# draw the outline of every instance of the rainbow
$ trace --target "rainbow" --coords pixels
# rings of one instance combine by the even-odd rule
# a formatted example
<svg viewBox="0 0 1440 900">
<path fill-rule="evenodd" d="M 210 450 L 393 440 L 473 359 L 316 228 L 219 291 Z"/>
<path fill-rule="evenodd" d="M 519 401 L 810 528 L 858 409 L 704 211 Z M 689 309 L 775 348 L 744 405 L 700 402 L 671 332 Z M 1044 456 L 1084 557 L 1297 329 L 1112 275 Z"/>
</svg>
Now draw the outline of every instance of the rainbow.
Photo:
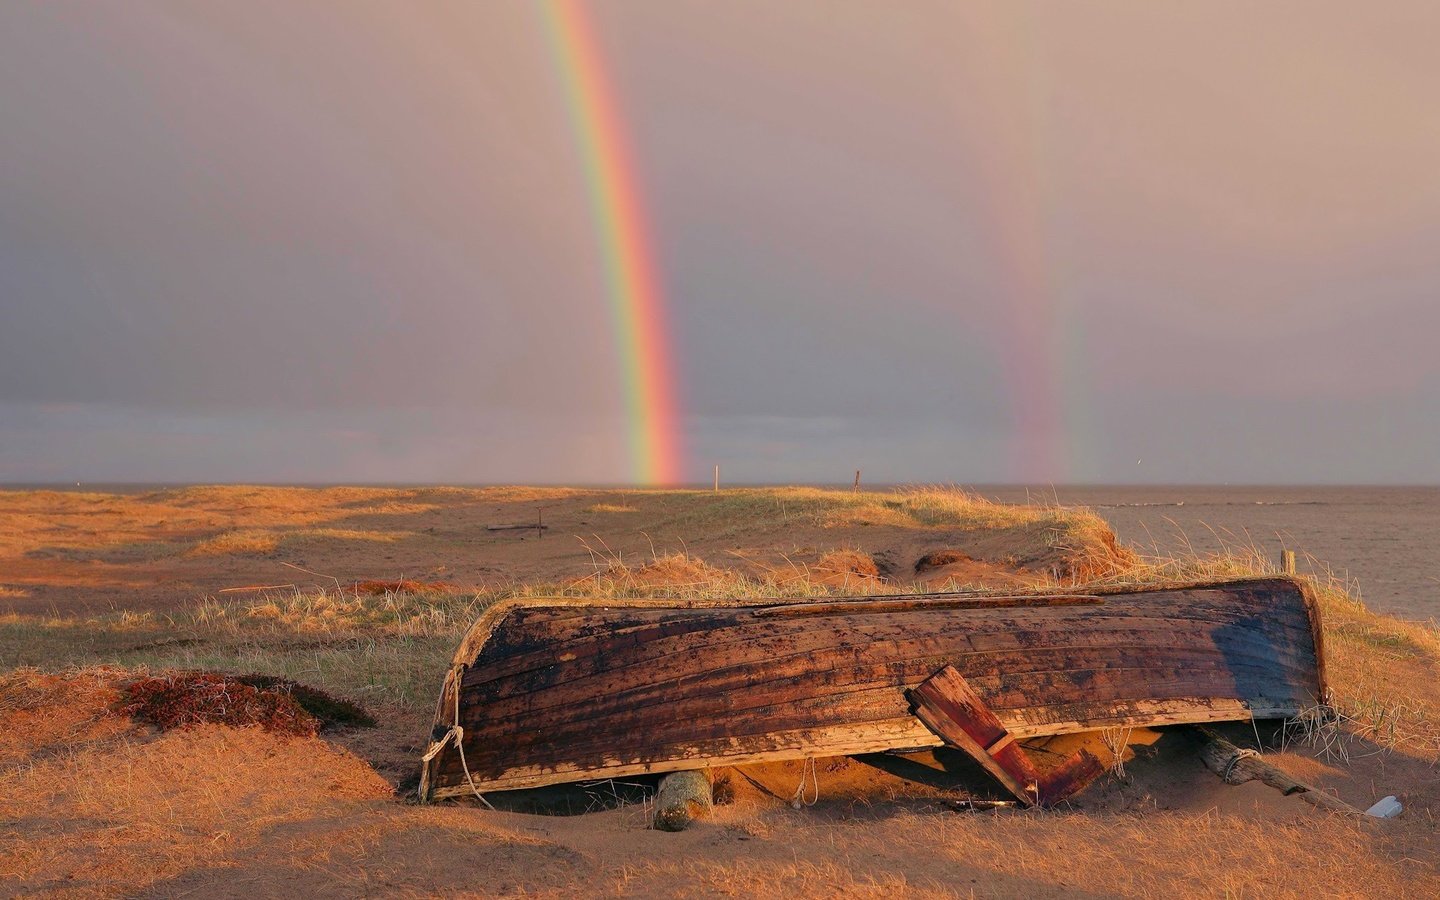
<svg viewBox="0 0 1440 900">
<path fill-rule="evenodd" d="M 665 298 L 653 253 L 641 193 L 621 113 L 608 78 L 600 48 L 583 4 L 574 0 L 545 0 L 540 6 L 564 90 L 571 122 L 579 145 L 590 206 L 602 258 L 611 323 L 620 361 L 632 480 L 642 484 L 669 484 L 679 481 L 684 464 Z"/>
<path fill-rule="evenodd" d="M 1033 14 L 1020 7 L 957 4 L 953 9 L 957 32 L 967 37 L 966 51 L 955 56 L 968 78 L 968 136 L 984 188 L 978 212 L 990 242 L 986 249 L 997 268 L 992 288 L 1005 300 L 1008 313 L 1002 373 L 1011 409 L 1009 480 L 1030 484 L 1066 482 L 1075 475 L 1078 456 L 1089 448 L 1088 432 L 1093 430 L 1084 376 L 1083 325 L 1066 305 L 1064 250 L 1052 237 L 1052 222 L 1063 215 L 1051 174 L 1056 167 L 1046 105 L 1051 80 Z"/>
</svg>

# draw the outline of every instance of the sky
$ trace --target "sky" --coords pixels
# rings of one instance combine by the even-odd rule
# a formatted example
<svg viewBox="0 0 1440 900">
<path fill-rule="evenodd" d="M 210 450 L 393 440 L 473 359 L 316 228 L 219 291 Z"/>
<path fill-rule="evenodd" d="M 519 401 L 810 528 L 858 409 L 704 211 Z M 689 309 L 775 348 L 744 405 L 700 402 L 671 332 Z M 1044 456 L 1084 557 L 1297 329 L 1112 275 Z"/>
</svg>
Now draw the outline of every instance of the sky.
<svg viewBox="0 0 1440 900">
<path fill-rule="evenodd" d="M 666 313 L 685 480 L 743 482 L 915 482 L 1004 483 L 1440 483 L 1440 140 L 1440 5 L 1432 3 L 1105 3 L 595 0 L 585 5 L 629 145 Z M 625 482 L 632 474 L 622 378 L 582 159 L 543 15 L 529 2 L 10 3 L 0 4 L 0 482 Z"/>
</svg>

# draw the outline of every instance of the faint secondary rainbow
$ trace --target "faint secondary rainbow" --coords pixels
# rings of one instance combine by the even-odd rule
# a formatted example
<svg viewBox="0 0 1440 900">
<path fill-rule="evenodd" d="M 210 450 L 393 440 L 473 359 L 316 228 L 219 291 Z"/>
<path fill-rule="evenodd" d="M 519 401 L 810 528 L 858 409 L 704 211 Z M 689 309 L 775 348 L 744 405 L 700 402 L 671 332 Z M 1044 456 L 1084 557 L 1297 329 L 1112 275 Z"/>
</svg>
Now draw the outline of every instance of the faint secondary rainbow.
<svg viewBox="0 0 1440 900">
<path fill-rule="evenodd" d="M 610 317 L 621 368 L 632 480 L 646 485 L 678 482 L 684 464 L 665 300 L 653 254 L 642 197 L 624 124 L 597 40 L 583 4 L 574 0 L 545 0 L 540 4 L 580 152 L 604 273 Z"/>
<path fill-rule="evenodd" d="M 1021 6 L 960 4 L 953 9 L 958 29 L 966 38 L 965 52 L 955 55 L 969 76 L 970 137 L 984 185 L 978 212 L 985 227 L 996 278 L 993 286 L 1005 300 L 1009 315 L 1005 352 L 1001 360 L 1011 408 L 1011 479 L 1023 483 L 1064 482 L 1085 468 L 1093 427 L 1083 361 L 1084 325 L 1069 313 L 1062 269 L 1066 253 L 1052 241 L 1053 220 L 1064 215 L 1054 183 L 1056 162 L 1049 127 L 1049 74 L 1034 15 Z"/>
</svg>

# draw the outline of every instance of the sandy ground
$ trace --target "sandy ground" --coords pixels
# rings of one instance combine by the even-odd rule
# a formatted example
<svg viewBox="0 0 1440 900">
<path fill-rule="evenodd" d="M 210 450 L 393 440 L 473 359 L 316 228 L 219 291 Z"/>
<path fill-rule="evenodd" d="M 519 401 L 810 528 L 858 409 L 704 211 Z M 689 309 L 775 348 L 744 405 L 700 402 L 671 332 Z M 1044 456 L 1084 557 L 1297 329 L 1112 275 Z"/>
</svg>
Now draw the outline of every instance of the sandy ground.
<svg viewBox="0 0 1440 900">
<path fill-rule="evenodd" d="M 802 779 L 798 763 L 751 767 L 742 775 L 721 771 L 735 789 L 734 800 L 682 835 L 648 831 L 645 802 L 616 803 L 605 786 L 574 794 L 579 815 L 541 815 L 485 810 L 470 802 L 420 808 L 392 796 L 393 787 L 340 741 L 277 738 L 259 731 L 212 727 L 158 735 L 107 714 L 107 674 L 93 672 L 52 683 L 47 704 L 5 716 L 7 789 L 0 798 L 5 833 L 0 872 L 12 888 L 64 895 L 217 896 L 440 894 L 571 896 L 1043 896 L 1433 896 L 1435 773 L 1431 765 L 1391 755 L 1329 765 L 1302 753 L 1273 754 L 1276 763 L 1358 803 L 1368 802 L 1371 782 L 1407 785 L 1408 822 L 1359 822 L 1325 814 L 1255 783 L 1226 788 L 1198 765 L 1184 735 L 1168 734 L 1068 808 L 1051 812 L 953 812 L 939 800 L 956 792 L 928 789 L 851 760 L 820 761 L 817 802 L 797 809 L 785 801 Z"/>
<path fill-rule="evenodd" d="M 0 758 L 0 893 L 72 896 L 472 895 L 485 896 L 1435 896 L 1440 893 L 1440 747 L 1432 739 L 1440 703 L 1440 657 L 1427 634 L 1356 611 L 1333 623 L 1331 666 L 1355 723 L 1316 744 L 1266 754 L 1279 766 L 1361 807 L 1393 792 L 1407 805 L 1400 820 L 1381 822 L 1326 814 L 1256 783 L 1227 787 L 1201 766 L 1186 733 L 1134 734 L 1133 757 L 1066 808 L 1054 811 L 954 812 L 946 800 L 996 794 L 973 770 L 923 783 L 894 776 L 894 761 L 819 760 L 811 805 L 790 803 L 802 778 L 801 763 L 719 771 L 733 800 L 681 835 L 649 831 L 646 782 L 497 797 L 498 812 L 467 802 L 417 807 L 400 792 L 425 742 L 431 700 L 463 622 L 378 618 L 373 611 L 461 603 L 448 595 L 362 598 L 317 625 L 316 601 L 274 601 L 256 585 L 353 585 L 366 579 L 442 581 L 464 587 L 583 582 L 621 559 L 639 564 L 683 547 L 696 565 L 658 569 L 677 579 L 704 577 L 704 561 L 787 588 L 794 579 L 851 589 L 869 579 L 882 589 L 924 581 L 1002 585 L 1075 577 L 1073 558 L 1126 563 L 1087 522 L 1072 527 L 981 509 L 957 518 L 875 502 L 781 492 L 717 499 L 694 494 L 543 489 L 294 492 L 269 489 L 192 489 L 131 497 L 0 493 L 0 603 L 11 610 L 1 623 Z M 274 671 L 356 699 L 377 715 L 382 725 L 297 739 L 220 725 L 163 733 L 114 713 L 119 688 L 137 672 L 161 666 Z M 543 505 L 547 534 L 486 530 L 486 525 L 530 522 Z"/>
</svg>

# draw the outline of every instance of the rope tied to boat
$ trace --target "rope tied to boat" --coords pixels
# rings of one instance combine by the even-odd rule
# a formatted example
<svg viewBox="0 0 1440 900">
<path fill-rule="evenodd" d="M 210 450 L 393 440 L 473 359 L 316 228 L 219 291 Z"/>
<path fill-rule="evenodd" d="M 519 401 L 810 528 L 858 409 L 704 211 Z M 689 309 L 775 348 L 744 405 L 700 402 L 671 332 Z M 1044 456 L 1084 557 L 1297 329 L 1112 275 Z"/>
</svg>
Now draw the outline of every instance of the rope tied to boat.
<svg viewBox="0 0 1440 900">
<path fill-rule="evenodd" d="M 797 809 L 814 805 L 819 800 L 818 772 L 814 757 L 806 757 L 803 764 L 800 781 L 791 801 L 792 808 Z M 806 785 L 807 775 L 813 787 L 813 796 L 807 800 L 805 796 L 806 792 Z"/>
<path fill-rule="evenodd" d="M 452 675 L 454 687 L 454 716 L 452 730 L 455 736 L 455 744 L 467 783 L 475 796 L 484 807 L 493 811 L 494 807 L 477 788 L 467 764 L 463 743 L 464 732 L 460 724 L 460 696 L 461 678 L 463 674 L 463 667 L 458 665 L 452 668 Z"/>
<path fill-rule="evenodd" d="M 460 678 L 464 667 L 457 665 L 451 669 L 442 688 L 442 699 L 446 688 L 453 686 L 454 704 L 453 721 L 448 730 L 431 744 L 422 758 L 422 770 L 428 774 L 430 762 L 449 744 L 453 742 L 458 754 L 466 781 L 477 800 L 487 809 L 494 810 L 493 806 L 478 789 L 470 772 L 463 747 L 464 730 L 460 723 Z"/>
<path fill-rule="evenodd" d="M 1222 781 L 1228 784 L 1233 784 L 1238 782 L 1232 782 L 1230 777 L 1238 763 L 1245 759 L 1257 759 L 1262 756 L 1257 750 L 1246 748 L 1237 748 L 1236 752 L 1231 756 L 1226 765 L 1222 777 Z"/>
</svg>

